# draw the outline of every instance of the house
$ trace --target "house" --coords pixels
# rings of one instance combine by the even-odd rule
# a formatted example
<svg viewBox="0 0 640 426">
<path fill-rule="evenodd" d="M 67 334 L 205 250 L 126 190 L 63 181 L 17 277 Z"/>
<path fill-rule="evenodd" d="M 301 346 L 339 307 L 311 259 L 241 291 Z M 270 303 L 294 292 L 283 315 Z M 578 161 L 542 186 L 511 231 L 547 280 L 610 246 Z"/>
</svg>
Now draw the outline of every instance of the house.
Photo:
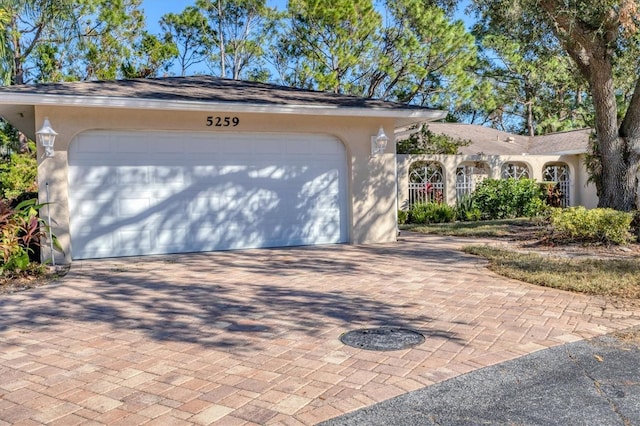
<svg viewBox="0 0 640 426">
<path fill-rule="evenodd" d="M 436 134 L 443 134 L 457 139 L 470 140 L 471 144 L 460 149 L 458 155 L 398 155 L 398 207 L 406 209 L 416 202 L 440 199 L 453 206 L 463 196 L 472 192 L 478 182 L 485 178 L 530 178 L 540 182 L 551 182 L 560 189 L 562 206 L 582 205 L 588 208 L 597 207 L 598 201 L 594 184 L 589 182 L 589 177 L 585 164 L 591 129 L 585 129 L 533 137 L 510 134 L 483 126 L 451 123 L 428 123 L 428 129 Z M 396 133 L 396 139 L 407 138 L 412 132 L 406 128 L 401 128 Z"/>
<path fill-rule="evenodd" d="M 393 135 L 393 129 L 413 123 L 441 119 L 446 112 L 401 104 L 271 85 L 200 76 L 116 81 L 96 81 L 8 87 L 0 87 L 0 115 L 34 140 L 46 117 L 57 135 L 51 157 L 38 145 L 39 198 L 49 203 L 53 231 L 65 252 L 55 256 L 59 264 L 78 259 L 268 247 L 341 243 L 382 243 L 396 240 L 395 159 L 393 142 L 385 146 L 386 134 Z"/>
</svg>

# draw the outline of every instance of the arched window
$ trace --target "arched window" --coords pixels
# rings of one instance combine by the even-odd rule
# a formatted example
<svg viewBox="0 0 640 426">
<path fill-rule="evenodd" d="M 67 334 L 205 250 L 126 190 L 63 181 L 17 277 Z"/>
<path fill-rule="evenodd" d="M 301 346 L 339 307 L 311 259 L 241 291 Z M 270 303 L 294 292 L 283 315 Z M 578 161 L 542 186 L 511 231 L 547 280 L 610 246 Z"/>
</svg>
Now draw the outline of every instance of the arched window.
<svg viewBox="0 0 640 426">
<path fill-rule="evenodd" d="M 530 175 L 528 166 L 524 163 L 514 162 L 509 163 L 505 163 L 502 167 L 501 177 L 504 179 L 512 178 L 517 179 L 529 178 Z"/>
<path fill-rule="evenodd" d="M 570 186 L 571 188 L 569 168 L 567 164 L 563 163 L 546 164 L 543 170 L 543 180 L 548 183 L 554 184 L 553 186 L 549 185 L 547 199 L 548 204 L 558 207 L 566 207 L 570 205 Z"/>
<path fill-rule="evenodd" d="M 435 162 L 428 162 L 420 161 L 411 165 L 409 173 L 409 205 L 410 207 L 417 203 L 437 202 L 438 203 L 444 202 L 444 176 L 442 164 Z"/>
<path fill-rule="evenodd" d="M 461 200 L 464 196 L 472 193 L 475 189 L 477 184 L 488 177 L 489 165 L 484 162 L 475 162 L 473 163 L 464 163 L 457 167 L 456 174 L 456 199 Z"/>
</svg>

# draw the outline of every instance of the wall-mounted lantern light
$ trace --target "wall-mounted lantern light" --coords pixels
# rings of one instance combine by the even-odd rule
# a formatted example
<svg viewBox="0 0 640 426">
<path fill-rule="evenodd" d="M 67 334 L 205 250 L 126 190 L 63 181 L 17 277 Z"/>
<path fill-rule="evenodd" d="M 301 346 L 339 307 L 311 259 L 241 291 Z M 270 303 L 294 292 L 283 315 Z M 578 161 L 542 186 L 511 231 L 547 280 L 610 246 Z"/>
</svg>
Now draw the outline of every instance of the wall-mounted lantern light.
<svg viewBox="0 0 640 426">
<path fill-rule="evenodd" d="M 44 122 L 40 130 L 37 131 L 36 134 L 38 141 L 43 147 L 45 151 L 43 157 L 54 157 L 54 150 L 53 150 L 55 139 L 58 134 L 52 128 L 48 118 L 45 116 Z M 46 192 L 46 199 L 48 222 L 49 243 L 50 247 L 52 265 L 56 266 L 54 253 L 53 238 L 51 227 L 52 223 L 51 221 L 49 183 L 48 181 L 45 182 Z"/>
<path fill-rule="evenodd" d="M 44 153 L 44 157 L 54 157 L 54 152 L 53 148 L 56 136 L 59 134 L 52 129 L 52 128 L 48 118 L 45 117 L 44 122 L 41 129 L 36 132 L 37 138 L 43 147 L 45 152 Z"/>
<path fill-rule="evenodd" d="M 374 157 L 378 155 L 383 153 L 386 147 L 388 142 L 388 138 L 385 133 L 383 127 L 380 127 L 377 135 L 371 137 L 371 156 Z"/>
</svg>

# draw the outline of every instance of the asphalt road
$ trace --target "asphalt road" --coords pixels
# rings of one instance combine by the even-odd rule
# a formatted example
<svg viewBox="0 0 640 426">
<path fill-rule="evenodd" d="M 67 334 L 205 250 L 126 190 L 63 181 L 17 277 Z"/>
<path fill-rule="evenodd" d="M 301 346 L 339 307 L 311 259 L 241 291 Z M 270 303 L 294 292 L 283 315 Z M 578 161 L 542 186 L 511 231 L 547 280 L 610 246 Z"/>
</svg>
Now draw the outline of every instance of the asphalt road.
<svg viewBox="0 0 640 426">
<path fill-rule="evenodd" d="M 441 426 L 484 425 L 640 425 L 640 328 L 626 332 L 568 344 L 541 351 L 521 358 L 472 372 L 455 378 L 322 423 L 323 426 L 350 425 L 437 425 Z"/>
</svg>

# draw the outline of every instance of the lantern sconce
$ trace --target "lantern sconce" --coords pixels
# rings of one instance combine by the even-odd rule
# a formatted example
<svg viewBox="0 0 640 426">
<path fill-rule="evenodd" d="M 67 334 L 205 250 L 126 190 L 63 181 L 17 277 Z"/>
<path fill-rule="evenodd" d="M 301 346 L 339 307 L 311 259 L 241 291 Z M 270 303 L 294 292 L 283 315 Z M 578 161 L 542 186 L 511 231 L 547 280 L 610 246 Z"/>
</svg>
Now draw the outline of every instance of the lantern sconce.
<svg viewBox="0 0 640 426">
<path fill-rule="evenodd" d="M 388 138 L 385 133 L 383 127 L 381 126 L 376 136 L 371 136 L 371 157 L 375 157 L 378 155 L 383 153 L 386 147 L 388 142 Z"/>
<path fill-rule="evenodd" d="M 54 157 L 55 154 L 53 149 L 56 136 L 58 135 L 51 126 L 49 119 L 45 117 L 44 122 L 40 130 L 36 132 L 38 142 L 43 146 L 44 150 L 43 158 L 49 158 Z M 48 223 L 49 242 L 52 266 L 56 265 L 55 261 L 53 239 L 51 223 L 51 208 L 49 188 L 49 182 L 45 181 L 46 193 L 46 199 Z"/>
<path fill-rule="evenodd" d="M 44 149 L 44 153 L 43 157 L 54 157 L 54 150 L 53 150 L 55 139 L 58 134 L 59 133 L 55 132 L 51 126 L 49 119 L 45 116 L 44 122 L 40 130 L 36 131 L 37 138 L 40 143 Z"/>
</svg>

